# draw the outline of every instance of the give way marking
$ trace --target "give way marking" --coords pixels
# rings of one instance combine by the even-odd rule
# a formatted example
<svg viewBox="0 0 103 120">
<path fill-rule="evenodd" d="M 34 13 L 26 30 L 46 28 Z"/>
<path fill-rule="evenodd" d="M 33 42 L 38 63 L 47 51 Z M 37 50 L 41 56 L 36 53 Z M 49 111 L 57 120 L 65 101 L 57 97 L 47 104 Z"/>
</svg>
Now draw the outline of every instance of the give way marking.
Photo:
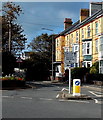
<svg viewBox="0 0 103 120">
<path fill-rule="evenodd" d="M 89 92 L 97 97 L 103 97 L 103 94 L 101 92 L 97 92 L 89 91 Z M 95 103 L 99 104 L 103 104 L 103 101 L 101 99 L 100 101 L 96 99 L 94 99 Z"/>
</svg>

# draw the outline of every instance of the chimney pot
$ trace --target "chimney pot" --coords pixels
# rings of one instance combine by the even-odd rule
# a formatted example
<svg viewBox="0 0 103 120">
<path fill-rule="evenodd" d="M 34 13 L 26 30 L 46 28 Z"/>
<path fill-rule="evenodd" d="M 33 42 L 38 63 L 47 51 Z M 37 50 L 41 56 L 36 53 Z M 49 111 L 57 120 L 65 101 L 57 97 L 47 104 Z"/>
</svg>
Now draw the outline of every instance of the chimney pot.
<svg viewBox="0 0 103 120">
<path fill-rule="evenodd" d="M 73 24 L 72 19 L 68 18 L 65 18 L 64 23 L 64 29 L 65 29 L 69 28 L 72 24 L 72 22 Z"/>
<path fill-rule="evenodd" d="M 89 17 L 89 9 L 81 9 L 80 12 L 80 22 L 81 22 L 88 17 Z"/>
</svg>

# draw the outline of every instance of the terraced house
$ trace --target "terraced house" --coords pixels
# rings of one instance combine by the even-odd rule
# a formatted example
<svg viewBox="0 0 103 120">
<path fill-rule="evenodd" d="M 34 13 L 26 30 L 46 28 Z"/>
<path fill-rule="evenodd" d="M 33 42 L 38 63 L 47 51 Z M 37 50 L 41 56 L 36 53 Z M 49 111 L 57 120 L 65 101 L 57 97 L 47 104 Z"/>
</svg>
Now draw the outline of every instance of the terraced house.
<svg viewBox="0 0 103 120">
<path fill-rule="evenodd" d="M 55 42 L 56 46 L 55 52 L 56 58 L 55 67 L 56 65 L 56 76 L 59 76 L 59 74 L 63 74 L 65 70 L 68 66 L 67 64 L 72 67 L 91 67 L 95 62 L 99 61 L 100 65 L 100 72 L 103 73 L 103 68 L 102 70 L 103 64 L 103 26 L 103 10 L 102 6 L 103 2 L 94 2 L 90 3 L 90 9 L 81 9 L 80 12 L 80 18 L 76 23 L 72 24 L 72 20 L 69 18 L 65 18 L 64 24 L 64 28 L 65 30 L 59 34 L 58 35 L 56 38 Z M 75 56 L 75 61 L 69 64 L 69 62 L 66 63 L 65 58 L 65 53 L 68 52 L 70 53 L 70 50 Z M 68 55 L 70 55 L 69 53 Z"/>
</svg>

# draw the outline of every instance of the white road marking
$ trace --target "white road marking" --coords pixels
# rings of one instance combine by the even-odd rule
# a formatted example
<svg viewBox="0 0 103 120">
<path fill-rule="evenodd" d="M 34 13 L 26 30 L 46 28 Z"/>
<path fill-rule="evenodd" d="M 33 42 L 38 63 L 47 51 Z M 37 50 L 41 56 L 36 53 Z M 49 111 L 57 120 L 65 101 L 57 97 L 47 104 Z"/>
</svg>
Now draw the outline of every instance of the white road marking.
<svg viewBox="0 0 103 120">
<path fill-rule="evenodd" d="M 97 92 L 93 93 L 95 92 L 90 91 L 89 92 L 97 97 L 103 97 L 103 95 L 97 95 L 96 93 L 99 93 L 100 94 L 100 92 Z M 98 104 L 103 104 L 103 101 L 100 100 L 100 101 L 96 99 L 94 99 L 95 103 Z"/>
<path fill-rule="evenodd" d="M 1 96 L 4 98 L 15 98 L 12 96 Z"/>
<path fill-rule="evenodd" d="M 100 95 L 103 95 L 102 92 L 99 92 L 96 91 L 94 92 Z"/>
<path fill-rule="evenodd" d="M 33 98 L 27 97 L 22 97 L 20 98 L 27 99 L 31 99 Z"/>
<path fill-rule="evenodd" d="M 95 103 L 99 104 L 103 104 L 103 101 L 99 101 L 96 99 L 94 99 Z"/>
<path fill-rule="evenodd" d="M 39 98 L 42 100 L 52 100 L 54 99 L 44 98 Z"/>
<path fill-rule="evenodd" d="M 56 98 L 59 98 L 59 94 L 57 94 Z"/>
<path fill-rule="evenodd" d="M 97 97 L 103 97 L 103 95 L 98 95 L 95 93 L 91 91 L 89 91 L 89 92 Z"/>
<path fill-rule="evenodd" d="M 96 103 L 100 102 L 96 99 L 94 99 L 95 103 Z"/>
<path fill-rule="evenodd" d="M 85 101 L 73 100 L 61 100 L 63 99 L 59 100 L 59 101 L 63 101 L 66 102 L 64 101 L 73 102 L 84 103 L 89 103 L 89 101 Z"/>
<path fill-rule="evenodd" d="M 68 91 L 68 89 L 64 88 L 60 91 Z"/>
</svg>

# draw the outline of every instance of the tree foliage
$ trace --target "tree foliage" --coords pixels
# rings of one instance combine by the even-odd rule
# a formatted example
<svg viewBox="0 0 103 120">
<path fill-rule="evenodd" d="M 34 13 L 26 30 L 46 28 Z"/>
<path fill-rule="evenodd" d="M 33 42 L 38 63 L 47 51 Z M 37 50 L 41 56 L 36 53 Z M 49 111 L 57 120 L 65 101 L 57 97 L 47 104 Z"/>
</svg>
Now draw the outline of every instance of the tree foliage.
<svg viewBox="0 0 103 120">
<path fill-rule="evenodd" d="M 39 61 L 42 61 L 40 60 L 44 61 L 43 60 L 46 61 L 47 61 L 47 64 L 48 62 L 51 67 L 52 57 L 52 53 L 53 55 L 53 57 L 55 61 L 55 56 L 54 51 L 55 47 L 54 44 L 55 46 L 54 41 L 56 39 L 54 39 L 56 35 L 49 35 L 46 33 L 47 34 L 42 34 L 39 36 L 33 39 L 32 42 L 27 46 L 30 47 L 32 49 L 33 53 L 31 57 L 32 58 L 36 59 L 32 56 L 39 57 Z M 52 47 L 53 44 L 53 49 Z"/>
<path fill-rule="evenodd" d="M 22 10 L 20 6 L 15 4 L 11 2 L 6 2 L 8 3 L 4 3 L 2 9 L 2 47 L 3 51 L 8 51 L 9 49 L 9 36 L 10 38 L 10 45 L 11 51 L 15 51 L 24 49 L 24 46 L 27 39 L 26 38 L 24 34 L 22 34 L 24 30 L 23 30 L 21 25 L 17 24 L 17 21 L 16 21 L 18 17 L 22 12 Z"/>
<path fill-rule="evenodd" d="M 16 59 L 14 55 L 10 52 L 3 52 L 2 57 L 2 69 L 3 75 L 6 75 L 13 74 L 15 66 L 16 66 Z"/>
<path fill-rule="evenodd" d="M 99 62 L 95 62 L 90 69 L 90 74 L 98 74 L 99 72 Z"/>
<path fill-rule="evenodd" d="M 50 72 L 52 60 L 52 53 L 54 50 L 52 52 L 52 44 L 53 46 L 55 45 L 51 43 L 54 43 L 54 39 L 55 35 L 54 35 L 43 34 L 33 39 L 33 41 L 27 46 L 29 47 L 33 50 L 32 51 L 30 54 L 30 58 L 27 62 L 26 65 L 27 63 L 27 67 L 26 78 L 28 80 L 50 80 Z"/>
</svg>

